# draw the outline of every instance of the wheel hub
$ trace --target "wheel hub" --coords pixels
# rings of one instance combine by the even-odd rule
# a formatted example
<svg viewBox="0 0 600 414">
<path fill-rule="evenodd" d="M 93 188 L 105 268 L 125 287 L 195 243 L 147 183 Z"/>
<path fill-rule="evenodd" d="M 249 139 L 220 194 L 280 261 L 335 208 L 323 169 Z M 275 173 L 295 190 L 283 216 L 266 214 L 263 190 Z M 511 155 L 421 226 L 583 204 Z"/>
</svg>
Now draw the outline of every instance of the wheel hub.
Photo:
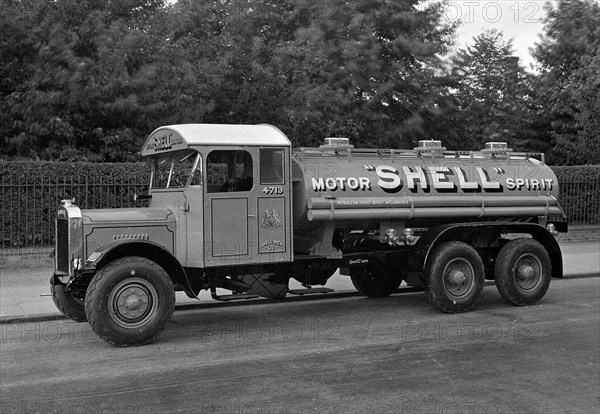
<svg viewBox="0 0 600 414">
<path fill-rule="evenodd" d="M 469 294 L 474 283 L 474 276 L 475 272 L 471 264 L 463 258 L 456 258 L 449 262 L 444 271 L 444 277 L 443 282 L 444 288 L 448 294 L 456 298 L 461 298 Z"/>
<path fill-rule="evenodd" d="M 538 258 L 531 254 L 524 254 L 518 259 L 514 270 L 515 280 L 518 287 L 523 290 L 530 290 L 535 288 L 541 280 L 542 272 L 542 266 Z"/>
<path fill-rule="evenodd" d="M 121 292 L 117 299 L 117 311 L 129 319 L 134 319 L 139 317 L 146 311 L 149 300 L 145 291 L 136 287 L 129 287 Z"/>
<path fill-rule="evenodd" d="M 152 285 L 146 280 L 139 278 L 131 278 L 123 281 L 116 286 L 109 297 L 109 302 L 112 308 L 111 317 L 120 327 L 133 328 L 144 325 L 148 321 L 155 316 L 157 310 L 156 291 Z"/>
<path fill-rule="evenodd" d="M 452 270 L 449 275 L 448 280 L 449 283 L 456 286 L 465 283 L 466 279 L 465 273 L 459 270 Z"/>
<path fill-rule="evenodd" d="M 523 265 L 518 268 L 517 273 L 517 277 L 522 280 L 530 279 L 535 276 L 535 269 L 531 266 L 527 265 Z"/>
</svg>

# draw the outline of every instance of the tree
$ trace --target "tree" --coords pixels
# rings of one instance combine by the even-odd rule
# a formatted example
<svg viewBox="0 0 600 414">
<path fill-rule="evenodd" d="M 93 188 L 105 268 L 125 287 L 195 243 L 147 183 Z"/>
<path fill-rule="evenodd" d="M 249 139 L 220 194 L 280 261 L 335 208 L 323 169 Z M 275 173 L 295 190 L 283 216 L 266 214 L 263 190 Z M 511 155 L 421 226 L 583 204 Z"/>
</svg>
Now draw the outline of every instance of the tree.
<svg viewBox="0 0 600 414">
<path fill-rule="evenodd" d="M 311 0 L 220 0 L 205 2 L 200 6 L 193 2 L 181 2 L 175 6 L 185 19 L 201 22 L 203 16 L 210 16 L 211 25 L 184 24 L 179 27 L 189 27 L 188 35 L 202 45 L 208 38 L 215 63 L 219 70 L 211 95 L 213 108 L 204 118 L 205 122 L 272 123 L 281 128 L 296 145 L 320 145 L 324 136 L 338 135 L 349 136 L 356 145 L 381 146 L 411 146 L 419 138 L 430 138 L 430 126 L 427 117 L 434 118 L 439 114 L 438 102 L 442 93 L 439 56 L 446 50 L 455 27 L 441 24 L 442 4 L 437 3 L 427 8 L 419 8 L 419 1 L 393 2 L 380 0 L 315 2 Z"/>
<path fill-rule="evenodd" d="M 157 0 L 128 0 L 126 9 L 122 3 L 106 0 L 58 0 L 54 2 L 38 2 L 32 5 L 27 37 L 35 52 L 26 65 L 29 74 L 6 99 L 10 123 L 13 127 L 13 133 L 3 137 L 9 153 L 24 156 L 57 159 L 117 160 L 133 158 L 127 153 L 136 138 L 136 130 L 146 108 L 140 105 L 140 95 L 151 88 L 154 72 L 145 54 L 148 41 L 147 19 L 164 2 Z"/>
<path fill-rule="evenodd" d="M 424 8 L 419 1 L 402 1 L 366 0 L 359 2 L 336 1 L 320 2 L 307 2 L 310 22 L 297 30 L 296 37 L 292 42 L 281 44 L 274 54 L 278 70 L 294 85 L 284 110 L 288 118 L 285 129 L 297 144 L 311 144 L 320 142 L 323 136 L 341 135 L 350 137 L 355 144 L 377 147 L 411 147 L 418 139 L 432 138 L 429 119 L 437 117 L 439 97 L 443 95 L 443 79 L 439 76 L 442 63 L 440 56 L 446 52 L 456 27 L 442 24 L 443 3 L 436 3 Z"/>
<path fill-rule="evenodd" d="M 577 135 L 576 156 L 584 162 L 588 164 L 600 164 L 600 48 L 594 52 L 581 58 L 581 67 L 574 73 L 573 80 L 573 101 L 576 103 L 578 111 L 574 114 L 574 123 L 577 130 Z"/>
<path fill-rule="evenodd" d="M 455 92 L 457 107 L 454 115 L 457 127 L 462 131 L 463 143 L 472 148 L 482 148 L 486 141 L 507 141 L 510 147 L 521 150 L 535 150 L 544 151 L 548 149 L 548 145 L 541 134 L 537 130 L 539 108 L 536 103 L 535 76 L 526 72 L 518 63 L 518 58 L 513 55 L 512 41 L 504 41 L 502 32 L 491 30 L 474 37 L 472 45 L 458 51 L 453 59 L 454 73 L 458 85 Z"/>
<path fill-rule="evenodd" d="M 186 122 L 273 123 L 289 135 L 296 145 L 315 145 L 328 135 L 348 135 L 356 145 L 410 147 L 419 139 L 438 137 L 446 132 L 437 126 L 449 96 L 440 56 L 447 51 L 455 27 L 442 24 L 443 2 L 425 6 L 418 0 L 395 2 L 380 0 L 314 2 L 310 0 L 225 0 L 185 1 L 169 4 L 162 0 L 57 0 L 50 2 L 6 0 L 17 18 L 24 4 L 31 6 L 30 18 L 22 30 L 11 23 L 0 28 L 9 38 L 13 29 L 24 40 L 0 43 L 5 59 L 0 64 L 0 71 L 12 80 L 0 86 L 5 111 L 0 119 L 2 153 L 15 157 L 120 161 L 134 158 L 148 132 L 161 125 Z"/>
<path fill-rule="evenodd" d="M 548 129 L 553 141 L 553 151 L 550 160 L 558 164 L 600 163 L 600 144 L 598 122 L 600 103 L 600 73 L 598 69 L 600 61 L 600 4 L 593 0 L 558 0 L 555 8 L 548 2 L 545 24 L 545 32 L 541 42 L 536 45 L 534 56 L 539 64 L 542 82 L 541 91 Z"/>
<path fill-rule="evenodd" d="M 4 142 L 0 141 L 5 150 L 10 144 L 10 140 L 19 134 L 19 130 L 15 126 L 12 119 L 9 98 L 20 89 L 20 85 L 24 84 L 31 75 L 32 70 L 31 65 L 35 59 L 36 51 L 34 41 L 27 35 L 34 24 L 32 11 L 36 6 L 35 0 L 7 0 L 2 3 L 2 14 L 0 18 L 0 137 L 7 137 Z"/>
</svg>

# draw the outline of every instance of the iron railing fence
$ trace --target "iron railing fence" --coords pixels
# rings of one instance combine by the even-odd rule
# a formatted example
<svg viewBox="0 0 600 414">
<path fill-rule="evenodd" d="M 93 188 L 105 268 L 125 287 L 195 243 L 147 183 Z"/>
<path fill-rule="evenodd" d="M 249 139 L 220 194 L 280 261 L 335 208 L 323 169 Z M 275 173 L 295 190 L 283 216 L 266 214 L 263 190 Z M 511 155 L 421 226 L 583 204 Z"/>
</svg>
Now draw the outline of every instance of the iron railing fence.
<svg viewBox="0 0 600 414">
<path fill-rule="evenodd" d="M 67 179 L 60 181 L 46 180 L 42 177 L 12 179 L 0 178 L 0 248 L 17 248 L 51 246 L 54 242 L 56 209 L 62 199 L 74 199 L 77 205 L 83 209 L 102 208 L 119 208 L 145 206 L 139 202 L 134 204 L 133 195 L 147 193 L 148 183 L 143 181 L 137 175 L 132 177 L 108 178 L 89 183 L 87 177 L 83 183 Z M 560 183 L 559 201 L 565 210 L 571 225 L 600 225 L 600 178 L 589 181 L 572 181 Z"/>
<path fill-rule="evenodd" d="M 600 177 L 596 177 L 591 179 L 585 180 L 559 182 L 559 197 L 558 199 L 568 218 L 570 225 L 600 225 Z"/>
<path fill-rule="evenodd" d="M 82 209 L 103 208 L 123 208 L 145 205 L 133 201 L 134 194 L 148 193 L 148 182 L 142 182 L 138 176 L 116 178 L 101 178 L 92 182 L 86 177 L 83 182 L 77 182 L 72 179 L 64 179 L 60 181 L 52 180 L 41 177 L 23 177 L 16 179 L 10 179 L 3 177 L 0 181 L 0 248 L 15 248 L 45 246 L 49 246 L 54 243 L 56 210 L 61 200 L 68 199 L 75 199 L 75 203 Z"/>
</svg>

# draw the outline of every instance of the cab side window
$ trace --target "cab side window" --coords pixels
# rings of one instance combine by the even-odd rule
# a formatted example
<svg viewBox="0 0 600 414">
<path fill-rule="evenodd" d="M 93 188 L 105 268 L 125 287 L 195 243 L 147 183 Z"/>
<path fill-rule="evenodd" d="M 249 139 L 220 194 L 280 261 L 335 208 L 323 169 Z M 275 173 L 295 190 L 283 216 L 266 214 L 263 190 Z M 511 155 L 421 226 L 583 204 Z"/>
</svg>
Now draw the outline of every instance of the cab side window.
<svg viewBox="0 0 600 414">
<path fill-rule="evenodd" d="M 217 150 L 210 152 L 207 158 L 207 193 L 250 191 L 253 187 L 253 172 L 252 157 L 247 151 L 239 150 Z"/>
<path fill-rule="evenodd" d="M 284 149 L 263 149 L 260 150 L 260 183 L 264 185 L 280 185 L 284 184 Z"/>
</svg>

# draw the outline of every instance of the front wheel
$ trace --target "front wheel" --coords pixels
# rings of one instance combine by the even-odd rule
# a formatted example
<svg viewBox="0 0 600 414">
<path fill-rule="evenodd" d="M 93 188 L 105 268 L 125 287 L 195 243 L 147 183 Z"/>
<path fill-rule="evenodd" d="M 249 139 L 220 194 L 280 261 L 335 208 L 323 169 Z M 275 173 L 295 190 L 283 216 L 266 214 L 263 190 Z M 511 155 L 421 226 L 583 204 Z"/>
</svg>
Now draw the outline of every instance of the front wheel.
<svg viewBox="0 0 600 414">
<path fill-rule="evenodd" d="M 428 281 L 426 292 L 431 303 L 445 313 L 455 313 L 467 311 L 472 307 L 478 298 L 484 286 L 485 270 L 481 257 L 473 247 L 463 242 L 454 241 L 445 243 L 435 250 L 428 262 L 425 270 Z"/>
<path fill-rule="evenodd" d="M 157 337 L 173 314 L 175 299 L 175 294 L 173 284 L 166 272 L 158 265 L 150 260 L 140 257 L 125 257 L 114 261 L 102 268 L 93 278 L 86 292 L 85 309 L 88 321 L 97 335 L 110 344 L 117 346 L 125 346 L 145 344 Z"/>
<path fill-rule="evenodd" d="M 519 306 L 534 304 L 542 298 L 548 290 L 551 279 L 552 270 L 550 258 L 545 248 L 537 241 L 526 238 L 520 238 L 508 242 L 501 250 L 497 258 L 494 271 L 496 285 L 503 298 L 510 303 Z"/>
<path fill-rule="evenodd" d="M 71 291 L 65 290 L 65 285 L 53 276 L 51 283 L 51 292 L 53 300 L 58 310 L 67 317 L 77 322 L 83 322 L 87 321 L 83 300 L 75 296 Z"/>
</svg>

